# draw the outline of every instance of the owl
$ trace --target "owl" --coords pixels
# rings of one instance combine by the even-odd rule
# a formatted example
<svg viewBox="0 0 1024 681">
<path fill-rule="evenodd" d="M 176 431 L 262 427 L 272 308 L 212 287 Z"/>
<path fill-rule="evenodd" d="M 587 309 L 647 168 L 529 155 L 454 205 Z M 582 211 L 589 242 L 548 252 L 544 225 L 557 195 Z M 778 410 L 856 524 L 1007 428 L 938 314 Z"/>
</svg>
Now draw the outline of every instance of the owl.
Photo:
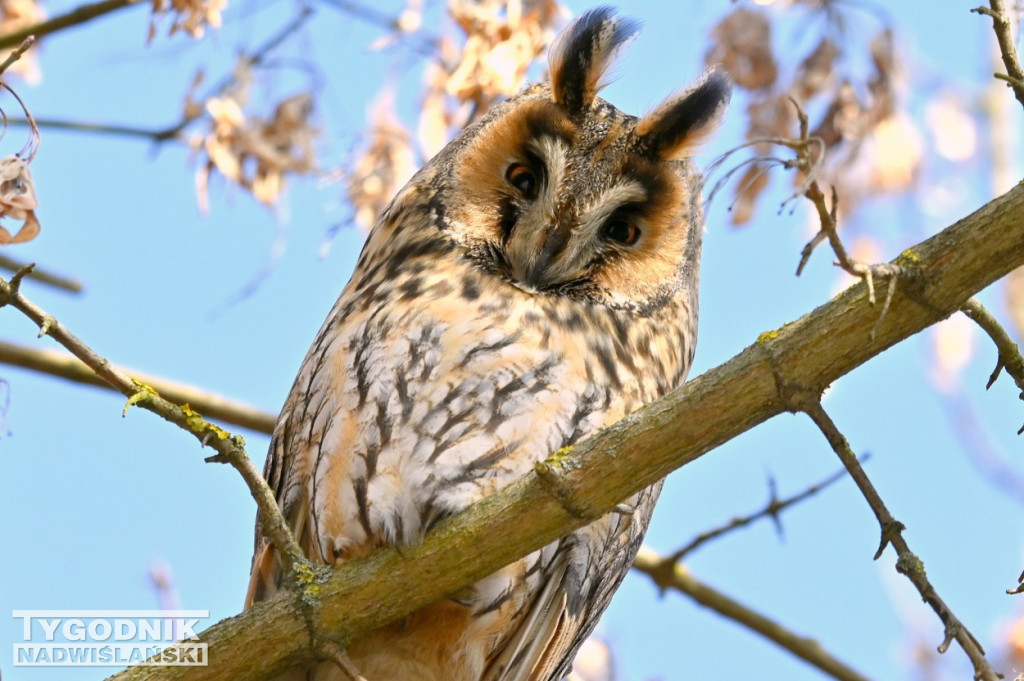
<svg viewBox="0 0 1024 681">
<path fill-rule="evenodd" d="M 374 224 L 351 277 L 304 359 L 273 435 L 264 475 L 298 541 L 312 561 L 336 565 L 386 546 L 415 545 L 434 525 L 531 471 L 535 463 L 658 398 L 684 381 L 696 346 L 699 259 L 702 239 L 701 175 L 689 156 L 716 127 L 730 95 L 729 79 L 714 69 L 640 118 L 625 114 L 596 95 L 613 55 L 637 30 L 636 24 L 600 7 L 577 18 L 558 38 L 549 53 L 550 83 L 529 86 L 462 132 L 402 188 Z M 347 644 L 349 659 L 368 681 L 544 681 L 562 678 L 632 562 L 660 491 L 659 483 L 627 500 L 625 506 L 438 602 Z M 281 566 L 267 540 L 257 537 L 247 604 L 266 598 L 281 587 Z M 343 679 L 342 670 L 326 662 L 289 673 L 288 679 Z"/>
</svg>

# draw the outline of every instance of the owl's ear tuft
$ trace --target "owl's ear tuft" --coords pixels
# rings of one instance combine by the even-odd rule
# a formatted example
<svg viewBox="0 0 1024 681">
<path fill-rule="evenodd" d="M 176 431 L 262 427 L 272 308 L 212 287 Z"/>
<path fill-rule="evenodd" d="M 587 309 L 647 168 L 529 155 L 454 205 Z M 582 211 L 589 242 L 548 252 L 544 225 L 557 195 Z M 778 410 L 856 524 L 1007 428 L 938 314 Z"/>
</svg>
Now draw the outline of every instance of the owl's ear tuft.
<svg viewBox="0 0 1024 681">
<path fill-rule="evenodd" d="M 680 159 L 689 157 L 719 126 L 731 96 L 732 82 L 722 67 L 713 67 L 707 71 L 690 88 L 668 98 L 638 122 L 634 133 L 636 149 L 643 154 L 664 159 Z"/>
<path fill-rule="evenodd" d="M 618 50 L 639 31 L 639 23 L 633 20 L 617 17 L 613 7 L 603 6 L 588 11 L 577 18 L 561 33 L 552 45 L 549 52 L 549 68 L 552 80 L 552 89 L 554 101 L 569 110 L 570 114 L 579 113 L 588 109 L 604 83 L 600 81 Z"/>
</svg>

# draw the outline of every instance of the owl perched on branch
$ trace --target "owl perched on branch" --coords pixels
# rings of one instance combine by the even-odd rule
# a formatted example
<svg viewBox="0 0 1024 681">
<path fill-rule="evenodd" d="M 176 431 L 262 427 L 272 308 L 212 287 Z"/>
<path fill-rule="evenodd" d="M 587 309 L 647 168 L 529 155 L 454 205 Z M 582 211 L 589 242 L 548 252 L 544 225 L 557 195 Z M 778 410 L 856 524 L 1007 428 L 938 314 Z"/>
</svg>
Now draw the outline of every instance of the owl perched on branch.
<svg viewBox="0 0 1024 681">
<path fill-rule="evenodd" d="M 703 225 L 699 171 L 688 158 L 717 125 L 731 92 L 727 77 L 714 70 L 638 119 L 596 97 L 611 59 L 638 27 L 604 7 L 580 16 L 564 31 L 550 50 L 551 83 L 530 86 L 460 134 L 401 190 L 373 227 L 348 283 L 309 350 L 274 431 L 265 474 L 296 537 L 311 560 L 334 565 L 390 545 L 417 543 L 433 525 L 525 474 L 552 452 L 586 437 L 684 382 L 696 342 L 698 270 Z M 466 589 L 348 644 L 348 656 L 368 681 L 543 681 L 562 678 L 632 562 L 649 521 L 660 483 L 627 500 L 628 513 L 611 513 Z M 258 537 L 247 603 L 270 597 L 281 585 L 281 567 L 269 543 Z M 332 664 L 322 663 L 308 670 L 294 670 L 288 678 L 345 678 Z"/>
</svg>

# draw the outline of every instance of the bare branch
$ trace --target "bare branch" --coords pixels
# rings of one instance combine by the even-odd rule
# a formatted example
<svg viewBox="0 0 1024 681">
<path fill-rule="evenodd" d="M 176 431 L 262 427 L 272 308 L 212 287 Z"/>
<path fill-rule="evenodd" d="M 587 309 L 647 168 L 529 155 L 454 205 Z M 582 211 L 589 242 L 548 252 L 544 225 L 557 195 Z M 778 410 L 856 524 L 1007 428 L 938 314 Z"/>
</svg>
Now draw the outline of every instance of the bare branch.
<svg viewBox="0 0 1024 681">
<path fill-rule="evenodd" d="M 23 54 L 35 44 L 36 38 L 34 35 L 29 35 L 23 39 L 19 46 L 10 53 L 0 64 L 0 73 L 2 73 L 21 58 Z"/>
<path fill-rule="evenodd" d="M 177 404 L 187 404 L 196 411 L 214 419 L 262 433 L 272 433 L 277 416 L 251 406 L 210 393 L 199 388 L 120 367 L 121 372 L 129 376 L 137 383 L 148 385 L 165 398 Z M 109 382 L 101 378 L 87 365 L 73 356 L 58 352 L 39 349 L 0 341 L 0 363 L 21 367 L 79 383 L 105 388 L 117 392 L 122 392 Z"/>
<path fill-rule="evenodd" d="M 971 10 L 974 13 L 989 16 L 993 22 L 993 29 L 999 46 L 1002 59 L 1007 72 L 1006 74 L 994 74 L 997 79 L 1004 80 L 1013 90 L 1016 98 L 1024 107 L 1024 69 L 1021 65 L 1016 49 L 1012 24 L 1003 0 L 989 0 L 989 7 L 980 6 Z"/>
<path fill-rule="evenodd" d="M 268 56 L 288 38 L 300 29 L 315 13 L 312 7 L 303 6 L 295 17 L 251 53 L 243 57 L 251 68 L 257 66 L 266 60 Z M 151 136 L 158 142 L 177 139 L 188 126 L 203 115 L 203 109 L 196 113 L 184 116 L 181 121 L 167 128 L 155 132 Z M 235 78 L 233 74 L 226 77 L 213 87 L 204 99 L 223 94 L 234 84 Z"/>
<path fill-rule="evenodd" d="M 102 0 L 98 2 L 80 6 L 66 13 L 38 23 L 0 36 L 0 49 L 7 49 L 18 45 L 29 36 L 34 36 L 38 39 L 64 29 L 80 25 L 99 17 L 135 4 L 139 4 L 139 0 Z"/>
<path fill-rule="evenodd" d="M 1024 262 L 1024 206 L 1024 185 L 1020 185 L 928 240 L 906 250 L 897 262 L 910 272 L 893 298 L 891 320 L 872 338 L 869 333 L 876 319 L 863 284 L 854 285 L 802 318 L 764 335 L 736 357 L 547 461 L 544 481 L 534 471 L 461 513 L 440 522 L 416 547 L 386 548 L 360 559 L 345 562 L 321 581 L 317 576 L 315 599 L 300 603 L 293 593 L 283 592 L 242 614 L 212 626 L 201 635 L 218 664 L 207 667 L 132 667 L 113 677 L 118 681 L 187 679 L 193 681 L 230 678 L 239 681 L 269 678 L 287 668 L 323 656 L 311 643 L 310 631 L 327 632 L 341 647 L 358 636 L 419 609 L 487 575 L 598 517 L 632 494 L 732 438 L 789 409 L 779 377 L 817 393 L 875 355 L 955 312 L 969 297 Z"/>
<path fill-rule="evenodd" d="M 125 137 L 138 138 L 160 143 L 168 141 L 184 141 L 183 133 L 187 127 L 203 115 L 201 109 L 197 114 L 184 116 L 181 120 L 165 128 L 155 129 L 112 123 L 99 123 L 65 119 L 39 118 L 34 122 L 41 128 Z M 314 10 L 304 6 L 301 11 L 286 25 L 246 57 L 251 66 L 256 66 L 264 62 L 270 53 L 294 33 L 309 19 L 313 16 Z M 222 94 L 235 82 L 233 76 L 227 76 L 212 88 L 206 98 Z M 24 118 L 10 118 L 9 125 L 29 125 L 29 121 Z"/>
<path fill-rule="evenodd" d="M 748 607 L 697 579 L 683 566 L 670 557 L 662 558 L 646 547 L 642 547 L 633 564 L 634 569 L 648 575 L 662 590 L 673 589 L 690 597 L 699 604 L 754 631 L 835 679 L 842 681 L 869 681 L 866 677 L 831 655 L 814 639 L 798 635 L 783 625 Z"/>
<path fill-rule="evenodd" d="M 897 279 L 903 272 L 902 266 L 894 263 L 886 263 L 869 265 L 856 261 L 850 257 L 838 234 L 838 194 L 832 186 L 830 203 L 826 202 L 825 195 L 816 179 L 824 157 L 824 145 L 816 138 L 809 136 L 809 123 L 807 115 L 794 98 L 789 99 L 795 108 L 799 123 L 800 139 L 787 141 L 783 144 L 796 152 L 796 158 L 788 163 L 787 167 L 799 169 L 806 177 L 800 191 L 814 206 L 819 218 L 820 230 L 803 248 L 796 273 L 799 277 L 815 248 L 827 239 L 836 257 L 834 263 L 848 273 L 863 280 L 867 288 L 869 304 L 874 305 L 876 301 L 875 297 L 874 280 L 878 278 L 888 279 L 887 293 L 884 305 L 871 333 L 876 334 L 887 314 L 896 288 Z M 783 202 L 783 207 L 798 194 Z M 818 155 L 813 154 L 817 147 Z"/>
<path fill-rule="evenodd" d="M 171 140 L 183 140 L 179 133 L 168 135 L 167 129 L 156 129 L 144 128 L 126 125 L 99 123 L 61 119 L 45 118 L 39 118 L 34 120 L 38 127 L 59 130 L 100 134 L 114 136 L 140 138 L 159 142 Z M 29 121 L 24 118 L 11 117 L 8 121 L 10 125 L 23 126 L 29 125 Z"/>
<path fill-rule="evenodd" d="M 823 480 L 786 499 L 779 499 L 776 494 L 775 485 L 770 483 L 770 496 L 769 501 L 763 509 L 749 515 L 736 518 L 714 529 L 701 533 L 666 559 L 675 562 L 679 562 L 687 555 L 709 541 L 732 531 L 748 525 L 762 518 L 771 518 L 781 533 L 781 527 L 780 516 L 783 511 L 796 504 L 815 495 L 846 476 L 846 469 L 841 469 Z M 866 461 L 870 456 L 866 454 L 859 460 Z"/>
<path fill-rule="evenodd" d="M 894 518 L 861 466 L 845 438 L 820 404 L 820 395 L 800 390 L 792 392 L 789 402 L 794 411 L 801 411 L 809 416 L 822 432 L 856 483 L 875 514 L 881 528 L 881 541 L 875 556 L 876 561 L 881 555 L 887 545 L 892 545 L 897 554 L 896 569 L 907 577 L 919 592 L 923 601 L 929 605 L 940 619 L 945 627 L 945 638 L 938 647 L 939 654 L 946 652 L 953 640 L 957 641 L 970 660 L 975 670 L 974 678 L 983 681 L 998 681 L 1001 677 L 986 659 L 984 649 L 975 637 L 952 611 L 928 580 L 923 562 L 910 549 L 902 534 L 905 526 Z"/>
<path fill-rule="evenodd" d="M 996 366 L 987 382 L 986 389 L 991 388 L 1003 368 L 1010 375 L 1021 390 L 1021 399 L 1024 400 L 1024 360 L 1017 345 L 1006 331 L 992 315 L 976 299 L 970 298 L 961 309 L 964 313 L 973 320 L 986 332 L 997 347 L 998 355 Z M 1018 435 L 1024 433 L 1024 425 L 1018 431 Z"/>
<path fill-rule="evenodd" d="M 305 559 L 278 507 L 274 495 L 244 449 L 244 440 L 208 422 L 187 405 L 180 406 L 160 396 L 153 387 L 132 378 L 92 350 L 54 318 L 25 298 L 18 290 L 22 279 L 30 271 L 31 266 L 16 273 L 9 282 L 0 277 L 0 307 L 11 306 L 22 312 L 39 327 L 39 336 L 49 335 L 68 350 L 105 381 L 128 398 L 124 411 L 134 404 L 158 415 L 194 435 L 202 445 L 214 449 L 218 454 L 207 461 L 230 463 L 241 474 L 260 509 L 261 531 L 271 540 L 282 559 L 285 570 L 290 571 L 294 566 L 305 563 Z"/>
<path fill-rule="evenodd" d="M 72 293 L 80 293 L 83 289 L 83 284 L 77 280 L 33 266 L 33 270 L 25 278 L 35 281 Z M 13 273 L 23 269 L 29 264 L 0 253 L 0 268 Z"/>
</svg>

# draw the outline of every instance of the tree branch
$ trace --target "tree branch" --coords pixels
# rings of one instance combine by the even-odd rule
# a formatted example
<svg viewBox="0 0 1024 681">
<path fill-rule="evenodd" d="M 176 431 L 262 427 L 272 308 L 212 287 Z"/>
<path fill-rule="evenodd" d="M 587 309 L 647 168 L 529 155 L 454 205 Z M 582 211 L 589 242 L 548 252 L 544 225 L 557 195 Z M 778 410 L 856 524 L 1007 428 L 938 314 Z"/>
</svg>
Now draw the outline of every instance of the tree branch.
<svg viewBox="0 0 1024 681">
<path fill-rule="evenodd" d="M 35 281 L 72 293 L 80 293 L 83 289 L 82 283 L 77 280 L 33 266 L 32 270 L 25 278 Z M 6 255 L 0 254 L 0 268 L 14 273 L 25 268 L 29 263 L 12 258 Z M 27 126 L 28 121 L 22 118 Z"/>
<path fill-rule="evenodd" d="M 66 348 L 100 377 L 128 398 L 124 415 L 133 404 L 152 412 L 193 434 L 202 445 L 213 449 L 218 453 L 206 461 L 231 464 L 241 474 L 260 509 L 261 530 L 272 542 L 281 557 L 283 567 L 288 574 L 297 566 L 305 565 L 306 561 L 277 505 L 274 495 L 244 449 L 244 440 L 208 422 L 188 406 L 179 406 L 160 396 L 154 388 L 129 376 L 92 350 L 54 318 L 27 299 L 19 291 L 21 280 L 31 269 L 31 265 L 12 276 L 10 282 L 0 278 L 0 307 L 11 306 L 22 312 L 39 327 L 39 336 L 48 335 Z"/>
<path fill-rule="evenodd" d="M 1024 399 L 1024 360 L 1017 345 L 998 321 L 976 299 L 971 298 L 961 307 L 962 311 L 985 331 L 996 346 L 998 351 L 996 366 L 987 382 L 986 389 L 990 389 L 1004 368 L 1021 390 L 1021 399 Z M 1024 425 L 1018 431 L 1018 435 L 1024 433 Z"/>
<path fill-rule="evenodd" d="M 671 588 L 690 597 L 699 604 L 750 629 L 830 676 L 841 681 L 869 681 L 866 677 L 831 655 L 814 639 L 798 635 L 779 623 L 746 606 L 695 578 L 684 566 L 672 560 L 659 556 L 646 547 L 642 547 L 634 562 L 633 568 L 646 574 L 663 590 Z"/>
<path fill-rule="evenodd" d="M 49 118 L 38 118 L 34 121 L 39 128 L 47 129 L 99 134 L 122 137 L 140 138 L 156 142 L 162 142 L 172 140 L 184 141 L 179 131 L 172 134 L 168 133 L 169 128 L 159 129 L 154 129 L 117 124 L 98 123 L 83 121 Z M 31 124 L 27 119 L 19 117 L 12 117 L 7 120 L 10 126 L 27 126 Z"/>
<path fill-rule="evenodd" d="M 102 1 L 81 6 L 66 13 L 38 23 L 0 36 L 0 49 L 5 49 L 17 46 L 27 37 L 34 36 L 38 39 L 46 35 L 68 28 L 82 24 L 109 13 L 139 3 L 139 0 L 102 0 Z"/>
<path fill-rule="evenodd" d="M 277 416 L 254 407 L 213 394 L 198 388 L 121 367 L 120 371 L 136 382 L 150 386 L 160 395 L 176 404 L 187 404 L 196 411 L 214 419 L 262 433 L 272 433 Z M 28 369 L 80 383 L 122 392 L 120 388 L 99 377 L 93 369 L 75 357 L 58 352 L 44 350 L 0 341 L 0 363 Z"/>
<path fill-rule="evenodd" d="M 881 541 L 874 558 L 878 560 L 887 545 L 892 545 L 897 554 L 896 569 L 907 577 L 919 592 L 923 601 L 929 605 L 939 617 L 945 628 L 945 638 L 938 647 L 938 653 L 945 653 L 954 638 L 970 659 L 975 671 L 975 679 L 981 681 L 999 681 L 1002 677 L 991 666 L 980 643 L 952 611 L 928 580 L 923 561 L 912 552 L 902 534 L 905 526 L 894 518 L 877 491 L 857 461 L 856 457 L 845 438 L 820 404 L 820 394 L 801 391 L 790 400 L 793 409 L 807 414 L 819 428 L 856 483 L 875 514 L 881 528 Z"/>
<path fill-rule="evenodd" d="M 184 132 L 186 128 L 205 114 L 205 110 L 201 106 L 197 113 L 183 116 L 181 120 L 164 128 L 157 129 L 110 123 L 99 123 L 74 120 L 50 118 L 38 118 L 34 122 L 41 128 L 135 138 L 139 138 L 159 143 L 170 141 L 185 141 Z M 264 62 L 271 53 L 313 16 L 314 10 L 307 6 L 303 6 L 295 17 L 249 55 L 245 57 L 253 68 Z M 217 83 L 208 93 L 204 100 L 223 93 L 235 82 L 234 75 L 229 75 Z M 24 118 L 13 117 L 8 120 L 9 125 L 29 125 L 29 121 Z M 140 0 L 129 0 L 129 2 L 137 2 Z"/>
<path fill-rule="evenodd" d="M 772 519 L 780 536 L 782 527 L 780 517 L 781 513 L 788 508 L 814 495 L 838 481 L 846 477 L 847 471 L 843 468 L 821 481 L 810 486 L 793 496 L 783 499 L 778 499 L 773 481 L 770 487 L 770 498 L 765 507 L 754 513 L 744 516 L 735 518 L 720 526 L 702 533 L 664 559 L 670 564 L 678 563 L 687 555 L 706 543 L 729 532 L 748 525 L 760 519 L 768 517 Z M 869 457 L 865 455 L 861 460 L 865 460 Z"/>
<path fill-rule="evenodd" d="M 256 67 L 265 61 L 269 55 L 289 37 L 300 29 L 316 13 L 311 6 L 304 5 L 292 20 L 264 42 L 251 53 L 240 57 L 245 59 L 250 67 Z M 123 129 L 124 134 L 135 134 L 143 136 L 151 136 L 155 141 L 160 142 L 179 138 L 186 128 L 192 123 L 204 115 L 205 109 L 201 107 L 197 113 L 185 115 L 180 121 L 162 130 L 141 132 L 127 128 Z M 224 78 L 211 89 L 204 100 L 223 94 L 236 81 L 233 73 Z"/>
<path fill-rule="evenodd" d="M 993 22 L 993 30 L 997 39 L 1003 63 L 1007 71 L 1006 74 L 995 74 L 996 78 L 1006 81 L 1009 87 L 1013 89 L 1016 99 L 1024 106 L 1024 69 L 1021 65 L 1016 49 L 1012 24 L 1004 4 L 1003 0 L 989 0 L 989 8 L 981 6 L 970 10 L 975 13 L 989 16 Z"/>
<path fill-rule="evenodd" d="M 600 516 L 632 494 L 741 433 L 789 409 L 777 377 L 786 376 L 786 384 L 819 391 L 875 355 L 956 311 L 969 297 L 1024 262 L 1024 187 L 1020 185 L 928 240 L 904 252 L 896 261 L 906 272 L 894 294 L 887 323 L 871 336 L 877 313 L 867 302 L 866 284 L 856 284 L 806 316 L 762 336 L 739 355 L 590 438 L 551 457 L 541 466 L 544 476 L 531 473 L 454 517 L 444 520 L 416 547 L 387 548 L 340 566 L 325 578 L 315 577 L 315 599 L 286 592 L 207 629 L 200 637 L 209 644 L 211 667 L 132 667 L 113 677 L 118 681 L 188 679 L 263 679 L 322 654 L 312 644 L 324 631 L 341 646 L 355 637 L 408 614 L 487 575 Z"/>
</svg>

